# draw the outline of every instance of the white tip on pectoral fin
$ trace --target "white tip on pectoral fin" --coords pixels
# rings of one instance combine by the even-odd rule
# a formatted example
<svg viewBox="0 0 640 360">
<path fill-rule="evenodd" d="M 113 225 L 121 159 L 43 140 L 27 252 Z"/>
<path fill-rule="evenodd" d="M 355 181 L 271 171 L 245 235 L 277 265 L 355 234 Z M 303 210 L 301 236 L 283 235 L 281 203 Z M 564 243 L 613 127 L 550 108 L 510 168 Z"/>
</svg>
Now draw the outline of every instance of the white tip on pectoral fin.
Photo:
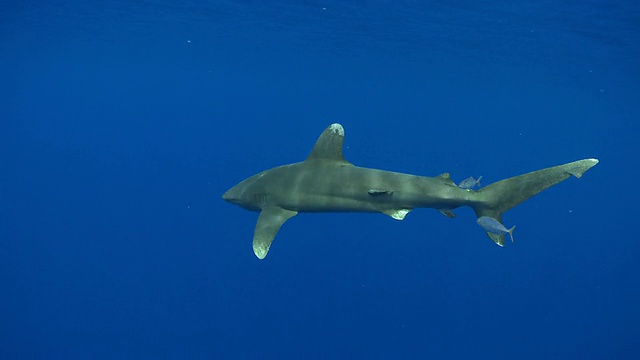
<svg viewBox="0 0 640 360">
<path fill-rule="evenodd" d="M 272 242 L 275 236 L 284 222 L 298 213 L 298 212 L 272 206 L 262 209 L 255 228 L 253 242 L 253 246 L 254 254 L 260 259 L 264 259 L 268 252 Z"/>
</svg>

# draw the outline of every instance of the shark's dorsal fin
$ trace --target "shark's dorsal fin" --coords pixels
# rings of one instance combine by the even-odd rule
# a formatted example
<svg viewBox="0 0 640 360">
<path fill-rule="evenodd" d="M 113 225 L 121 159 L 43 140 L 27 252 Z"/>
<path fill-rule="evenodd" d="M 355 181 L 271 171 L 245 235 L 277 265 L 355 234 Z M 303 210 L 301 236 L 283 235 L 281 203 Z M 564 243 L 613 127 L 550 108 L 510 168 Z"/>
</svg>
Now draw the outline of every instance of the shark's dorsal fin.
<svg viewBox="0 0 640 360">
<path fill-rule="evenodd" d="M 306 161 L 317 160 L 327 160 L 350 164 L 343 158 L 344 129 L 341 124 L 335 123 L 325 129 L 316 142 L 311 152 L 307 158 Z"/>
<path fill-rule="evenodd" d="M 452 180 L 449 173 L 447 172 L 441 174 L 435 177 L 441 179 L 445 182 L 445 183 L 450 184 L 456 185 L 455 184 Z"/>
<path fill-rule="evenodd" d="M 253 246 L 254 254 L 260 259 L 264 259 L 268 252 L 272 242 L 275 236 L 284 222 L 297 214 L 297 212 L 274 206 L 268 206 L 263 208 L 259 216 L 254 233 Z"/>
</svg>

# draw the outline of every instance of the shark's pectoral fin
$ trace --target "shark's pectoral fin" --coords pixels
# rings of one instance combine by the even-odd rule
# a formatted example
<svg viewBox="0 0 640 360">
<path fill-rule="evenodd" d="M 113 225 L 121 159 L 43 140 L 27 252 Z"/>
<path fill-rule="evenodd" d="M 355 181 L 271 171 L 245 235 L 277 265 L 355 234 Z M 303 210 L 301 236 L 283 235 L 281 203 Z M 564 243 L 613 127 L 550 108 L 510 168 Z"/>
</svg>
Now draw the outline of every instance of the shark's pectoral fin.
<svg viewBox="0 0 640 360">
<path fill-rule="evenodd" d="M 405 217 L 412 209 L 394 209 L 390 210 L 385 210 L 381 212 L 391 217 L 396 220 L 403 220 Z"/>
<path fill-rule="evenodd" d="M 263 208 L 259 216 L 254 233 L 253 242 L 253 246 L 254 254 L 260 259 L 264 259 L 266 256 L 273 240 L 280 228 L 288 219 L 296 215 L 296 211 L 287 210 L 279 207 L 271 206 Z"/>
</svg>

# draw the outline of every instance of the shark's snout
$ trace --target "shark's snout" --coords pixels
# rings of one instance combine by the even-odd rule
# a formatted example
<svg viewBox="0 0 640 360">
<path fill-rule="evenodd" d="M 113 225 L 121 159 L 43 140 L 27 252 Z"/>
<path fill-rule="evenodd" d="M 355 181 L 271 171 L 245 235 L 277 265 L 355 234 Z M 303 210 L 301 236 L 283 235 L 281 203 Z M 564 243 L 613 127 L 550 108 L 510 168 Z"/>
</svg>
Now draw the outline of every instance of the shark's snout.
<svg viewBox="0 0 640 360">
<path fill-rule="evenodd" d="M 223 193 L 222 198 L 223 200 L 234 203 L 233 202 L 238 198 L 235 195 L 235 193 L 234 188 L 232 188 Z"/>
<path fill-rule="evenodd" d="M 241 206 L 243 206 L 245 194 L 246 189 L 243 189 L 242 182 L 226 191 L 222 196 L 223 200 Z"/>
</svg>

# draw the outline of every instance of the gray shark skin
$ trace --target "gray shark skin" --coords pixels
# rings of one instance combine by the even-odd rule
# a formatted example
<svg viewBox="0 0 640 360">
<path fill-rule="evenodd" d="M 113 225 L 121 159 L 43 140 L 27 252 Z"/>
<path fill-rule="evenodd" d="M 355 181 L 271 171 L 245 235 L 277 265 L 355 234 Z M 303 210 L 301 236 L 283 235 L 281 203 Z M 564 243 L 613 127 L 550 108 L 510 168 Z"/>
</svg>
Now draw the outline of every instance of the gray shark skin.
<svg viewBox="0 0 640 360">
<path fill-rule="evenodd" d="M 403 220 L 406 214 L 414 208 L 435 208 L 448 217 L 454 217 L 453 209 L 463 206 L 472 207 L 478 217 L 485 216 L 491 217 L 500 222 L 504 212 L 544 190 L 572 176 L 580 178 L 583 173 L 598 163 L 598 159 L 585 159 L 536 171 L 497 182 L 476 191 L 457 187 L 447 172 L 435 177 L 427 177 L 359 167 L 345 160 L 343 156 L 344 128 L 338 123 L 331 125 L 322 133 L 307 159 L 302 162 L 281 166 L 261 172 L 237 184 L 222 195 L 223 199 L 246 209 L 260 212 L 254 233 L 253 248 L 255 254 L 260 260 L 265 258 L 273 240 L 282 225 L 290 218 L 301 212 L 362 212 L 383 213 L 397 220 Z M 486 233 L 497 245 L 504 246 L 504 234 Z"/>
</svg>

